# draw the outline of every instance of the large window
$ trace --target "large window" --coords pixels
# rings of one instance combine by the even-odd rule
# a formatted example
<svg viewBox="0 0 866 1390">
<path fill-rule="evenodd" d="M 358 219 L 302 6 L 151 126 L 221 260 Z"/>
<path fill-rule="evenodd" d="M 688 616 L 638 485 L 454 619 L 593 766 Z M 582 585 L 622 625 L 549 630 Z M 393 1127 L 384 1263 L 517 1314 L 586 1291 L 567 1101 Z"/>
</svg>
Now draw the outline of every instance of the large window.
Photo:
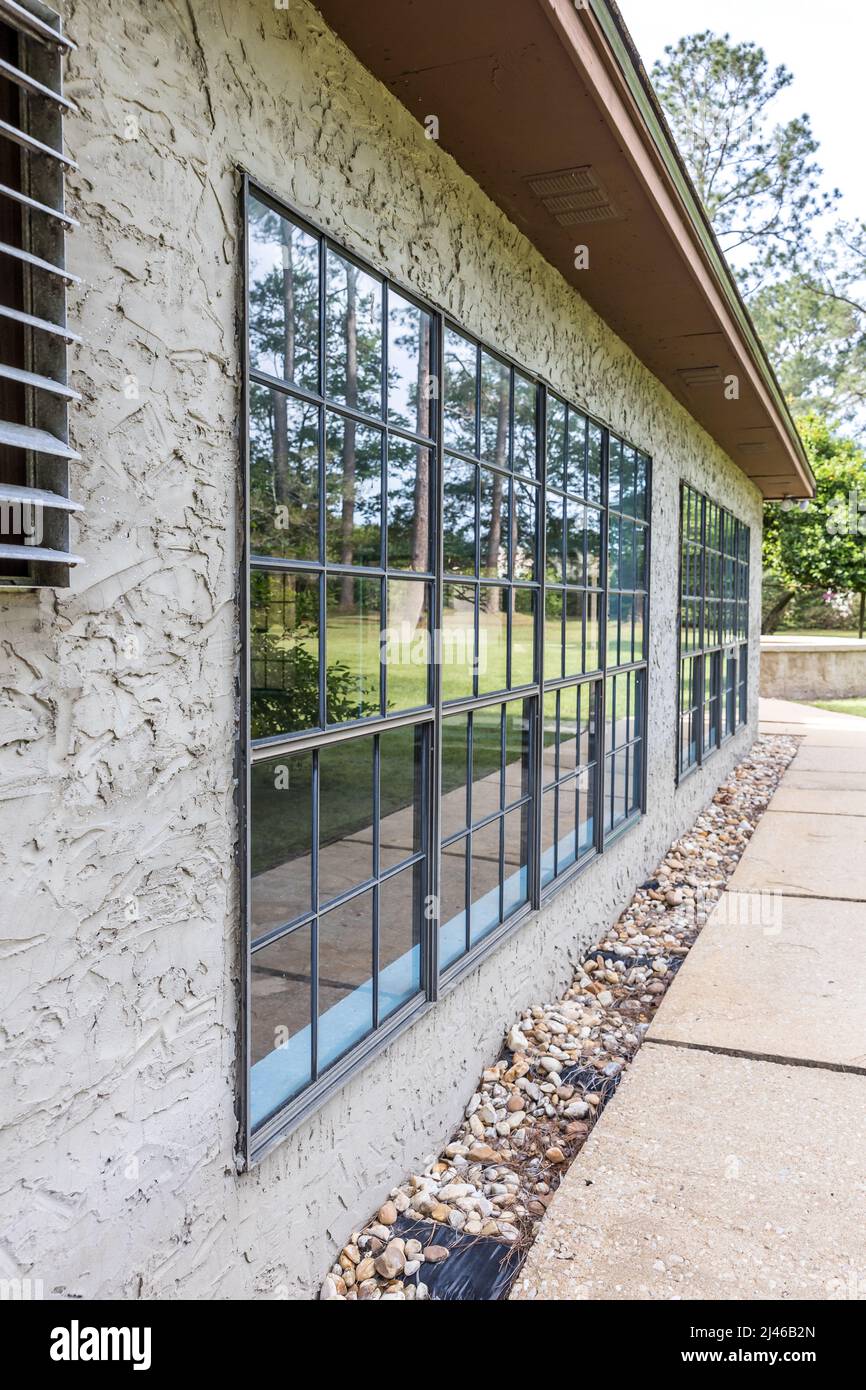
<svg viewBox="0 0 866 1390">
<path fill-rule="evenodd" d="M 640 813 L 643 804 L 649 460 L 406 290 L 396 287 L 259 190 L 247 186 L 247 439 L 246 694 L 242 812 L 245 836 L 247 1144 L 253 1158 L 408 1022 L 555 887 Z"/>
<path fill-rule="evenodd" d="M 680 577 L 678 771 L 680 778 L 702 763 L 747 720 L 747 682 L 749 618 L 749 528 L 716 503 L 685 484 L 681 492 L 681 546 Z"/>
</svg>

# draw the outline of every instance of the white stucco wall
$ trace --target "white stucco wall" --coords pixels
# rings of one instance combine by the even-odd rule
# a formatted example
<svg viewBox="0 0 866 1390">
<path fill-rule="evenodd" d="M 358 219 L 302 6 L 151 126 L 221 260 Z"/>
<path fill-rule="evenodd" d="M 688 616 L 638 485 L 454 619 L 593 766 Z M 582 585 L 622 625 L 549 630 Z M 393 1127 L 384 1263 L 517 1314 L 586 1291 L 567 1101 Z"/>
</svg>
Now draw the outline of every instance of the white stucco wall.
<svg viewBox="0 0 866 1390">
<path fill-rule="evenodd" d="M 761 512 L 757 491 L 624 346 L 300 0 L 283 12 L 267 0 L 68 0 L 64 11 L 79 48 L 68 63 L 68 89 L 82 111 L 68 122 L 68 147 L 80 163 L 70 201 L 83 226 L 71 238 L 71 268 L 85 278 L 71 311 L 85 344 L 74 355 L 74 383 L 85 397 L 73 416 L 74 492 L 87 506 L 74 546 L 88 560 L 68 592 L 0 595 L 0 894 L 4 964 L 0 989 L 0 1275 L 42 1278 L 47 1296 L 305 1297 L 316 1289 L 334 1248 L 394 1182 L 444 1139 L 506 1026 L 525 1003 L 563 988 L 574 962 L 705 801 L 753 736 L 747 728 L 675 794 L 677 488 L 684 477 L 752 525 L 752 714 L 756 714 Z M 236 575 L 239 467 L 238 166 L 314 220 L 632 439 L 654 457 L 648 815 L 550 907 L 499 950 L 250 1174 L 234 1170 L 238 935 L 233 790 L 237 659 Z"/>
</svg>

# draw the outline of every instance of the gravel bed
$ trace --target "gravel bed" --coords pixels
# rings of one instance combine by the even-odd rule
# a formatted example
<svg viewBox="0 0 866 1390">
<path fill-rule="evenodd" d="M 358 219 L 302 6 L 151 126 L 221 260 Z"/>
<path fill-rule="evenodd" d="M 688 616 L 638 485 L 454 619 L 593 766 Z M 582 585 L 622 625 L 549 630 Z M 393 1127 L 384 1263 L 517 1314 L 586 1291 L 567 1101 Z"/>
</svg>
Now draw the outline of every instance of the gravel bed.
<svg viewBox="0 0 866 1390">
<path fill-rule="evenodd" d="M 439 1223 L 464 1236 L 528 1248 L 552 1196 L 642 1042 L 655 1010 L 734 870 L 798 745 L 793 737 L 767 736 L 759 738 L 688 832 L 672 846 L 652 876 L 639 888 L 612 928 L 584 958 L 563 998 L 527 1008 L 508 1030 L 501 1055 L 482 1075 L 458 1128 L 437 1159 L 399 1185 L 364 1229 L 354 1232 L 325 1279 L 319 1296 L 326 1300 L 429 1299 L 432 1270 L 453 1252 L 440 1240 L 403 1239 L 394 1229 L 408 1219 Z"/>
</svg>

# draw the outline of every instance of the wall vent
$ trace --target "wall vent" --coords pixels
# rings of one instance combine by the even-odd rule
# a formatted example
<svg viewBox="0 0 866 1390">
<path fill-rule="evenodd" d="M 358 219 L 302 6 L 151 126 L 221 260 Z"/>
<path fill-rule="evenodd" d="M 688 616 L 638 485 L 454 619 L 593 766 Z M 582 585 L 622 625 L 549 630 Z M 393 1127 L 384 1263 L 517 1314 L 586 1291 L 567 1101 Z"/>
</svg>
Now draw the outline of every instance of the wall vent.
<svg viewBox="0 0 866 1390">
<path fill-rule="evenodd" d="M 65 209 L 65 174 L 76 166 L 63 149 L 63 116 L 75 108 L 63 95 L 63 60 L 73 45 L 63 31 L 61 17 L 39 0 L 0 0 L 0 293 L 0 585 L 67 587 L 71 568 L 82 561 L 69 550 L 69 516 L 82 507 L 69 496 L 69 461 L 79 458 L 68 442 L 68 406 L 79 395 L 68 384 L 68 345 L 79 338 L 67 328 L 66 287 L 78 279 L 66 270 L 65 231 L 76 225 Z"/>
<path fill-rule="evenodd" d="M 722 383 L 723 378 L 721 369 L 719 365 L 710 365 L 706 366 L 683 368 L 678 370 L 678 376 L 687 387 L 706 387 Z"/>
<path fill-rule="evenodd" d="M 555 220 L 563 226 L 569 226 L 616 219 L 620 214 L 590 166 L 581 166 L 576 168 L 542 173 L 528 177 L 525 182 Z"/>
</svg>

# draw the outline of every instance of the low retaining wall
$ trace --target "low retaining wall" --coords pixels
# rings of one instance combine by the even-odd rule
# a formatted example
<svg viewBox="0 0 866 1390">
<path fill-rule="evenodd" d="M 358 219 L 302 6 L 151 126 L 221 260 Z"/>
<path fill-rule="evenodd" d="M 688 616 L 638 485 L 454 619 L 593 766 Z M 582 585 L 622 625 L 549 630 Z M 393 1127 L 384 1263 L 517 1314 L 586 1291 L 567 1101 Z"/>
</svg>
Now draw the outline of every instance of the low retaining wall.
<svg viewBox="0 0 866 1390">
<path fill-rule="evenodd" d="M 858 642 L 853 639 L 763 639 L 761 645 L 760 692 L 763 697 L 786 699 L 834 699 L 866 696 L 866 641 Z"/>
</svg>

